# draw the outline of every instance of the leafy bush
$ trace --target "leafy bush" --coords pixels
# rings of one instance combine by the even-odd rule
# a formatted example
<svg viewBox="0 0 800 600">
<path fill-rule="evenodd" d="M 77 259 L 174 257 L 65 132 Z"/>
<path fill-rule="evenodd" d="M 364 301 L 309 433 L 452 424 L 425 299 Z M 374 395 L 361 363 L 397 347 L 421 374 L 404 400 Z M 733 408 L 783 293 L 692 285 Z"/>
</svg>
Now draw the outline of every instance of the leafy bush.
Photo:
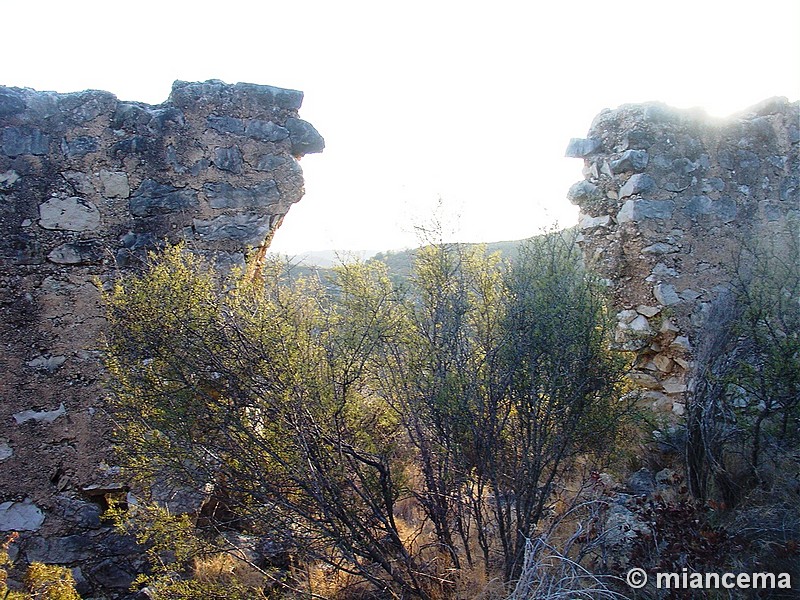
<svg viewBox="0 0 800 600">
<path fill-rule="evenodd" d="M 193 512 L 195 517 L 150 518 L 143 531 L 157 578 L 146 580 L 181 599 L 198 595 L 197 556 L 218 556 L 221 533 L 236 532 L 268 540 L 300 565 L 324 565 L 369 587 L 376 596 L 435 598 L 454 596 L 458 571 L 474 568 L 477 549 L 488 573 L 500 568 L 504 582 L 517 579 L 522 569 L 527 539 L 548 509 L 557 481 L 580 459 L 606 452 L 613 442 L 620 415 L 621 361 L 607 351 L 608 319 L 600 289 L 582 269 L 573 237 L 551 236 L 526 248 L 513 268 L 479 250 L 439 244 L 419 251 L 414 278 L 399 288 L 380 263 L 342 265 L 326 287 L 317 280 L 284 278 L 281 264 L 266 262 L 259 278 L 232 277 L 221 282 L 211 269 L 180 247 L 169 249 L 140 274 L 121 279 L 106 296 L 109 323 L 106 358 L 120 453 L 131 474 L 171 511 Z M 291 577 L 267 581 L 271 565 L 259 565 L 265 576 L 249 593 L 281 586 L 287 595 L 304 586 L 311 593 L 316 579 L 296 568 Z M 190 533 L 189 555 L 165 554 L 163 540 L 185 538 L 162 527 L 170 523 Z M 192 497 L 197 499 L 192 506 L 173 500 Z"/>
</svg>

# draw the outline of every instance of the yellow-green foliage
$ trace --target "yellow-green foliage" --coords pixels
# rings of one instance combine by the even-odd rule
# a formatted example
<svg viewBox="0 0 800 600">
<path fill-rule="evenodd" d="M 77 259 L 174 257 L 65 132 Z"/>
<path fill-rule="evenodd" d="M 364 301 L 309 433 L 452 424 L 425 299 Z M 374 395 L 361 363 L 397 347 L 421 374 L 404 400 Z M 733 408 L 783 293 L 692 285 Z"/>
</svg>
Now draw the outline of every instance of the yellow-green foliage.
<svg viewBox="0 0 800 600">
<path fill-rule="evenodd" d="M 139 505 L 133 515 L 139 541 L 147 546 L 153 574 L 140 580 L 166 598 L 227 597 L 254 597 L 276 589 L 272 573 L 261 572 L 248 585 L 218 557 L 224 545 L 219 529 L 263 538 L 310 563 L 323 563 L 391 596 L 432 599 L 455 590 L 454 572 L 483 562 L 487 573 L 502 555 L 506 580 L 514 577 L 522 556 L 524 536 L 534 530 L 545 509 L 555 480 L 577 456 L 605 449 L 616 425 L 619 367 L 604 348 L 608 332 L 602 299 L 577 262 L 574 241 L 554 237 L 549 246 L 529 249 L 513 269 L 480 248 L 433 246 L 419 250 L 415 275 L 405 288 L 393 283 L 382 263 L 350 264 L 337 268 L 328 286 L 315 279 L 289 280 L 281 263 L 266 261 L 259 278 L 220 277 L 181 247 L 170 248 L 139 275 L 123 278 L 105 296 L 108 320 L 106 354 L 120 453 L 130 472 L 143 479 L 209 492 L 208 531 L 195 532 L 195 522 Z M 428 520 L 417 528 L 400 519 L 401 505 Z M 218 577 L 201 577 L 210 564 L 221 565 Z M 477 535 L 482 556 L 466 554 Z M 285 589 L 302 584 L 303 576 L 281 582 Z M 484 531 L 504 529 L 506 540 Z"/>
</svg>

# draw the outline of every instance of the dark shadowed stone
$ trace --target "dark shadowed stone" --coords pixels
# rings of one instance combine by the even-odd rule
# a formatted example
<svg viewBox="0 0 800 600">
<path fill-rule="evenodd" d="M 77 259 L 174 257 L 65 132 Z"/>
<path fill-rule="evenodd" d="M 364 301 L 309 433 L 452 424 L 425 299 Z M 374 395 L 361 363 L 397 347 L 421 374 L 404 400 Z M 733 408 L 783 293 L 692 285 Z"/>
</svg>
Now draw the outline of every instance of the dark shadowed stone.
<svg viewBox="0 0 800 600">
<path fill-rule="evenodd" d="M 647 469 L 643 468 L 631 475 L 627 481 L 627 485 L 632 494 L 637 495 L 648 495 L 654 492 L 656 483 L 653 473 Z"/>
<path fill-rule="evenodd" d="M 128 155 L 135 154 L 141 155 L 149 153 L 152 149 L 152 142 L 150 138 L 143 136 L 134 136 L 134 137 L 123 140 L 115 144 L 111 148 L 111 155 L 115 158 L 120 158 Z"/>
<path fill-rule="evenodd" d="M 741 184 L 753 186 L 758 184 L 760 169 L 760 160 L 757 154 L 744 150 L 738 150 L 736 157 L 736 181 Z"/>
<path fill-rule="evenodd" d="M 722 148 L 717 155 L 717 159 L 721 167 L 727 170 L 733 170 L 735 167 L 735 159 L 733 154 L 730 150 L 726 148 Z"/>
<path fill-rule="evenodd" d="M 49 261 L 58 264 L 90 264 L 102 262 L 102 247 L 99 241 L 92 240 L 90 241 L 80 241 L 62 244 L 49 253 L 47 257 Z"/>
<path fill-rule="evenodd" d="M 626 150 L 619 159 L 611 161 L 610 165 L 612 173 L 618 174 L 628 171 L 641 172 L 646 168 L 649 159 L 647 151 L 641 150 Z"/>
<path fill-rule="evenodd" d="M 70 140 L 62 139 L 62 151 L 68 158 L 81 157 L 98 150 L 98 142 L 96 138 L 89 136 L 80 136 Z"/>
<path fill-rule="evenodd" d="M 644 174 L 636 174 L 630 177 L 630 178 L 620 190 L 619 197 L 623 198 L 638 194 L 646 193 L 656 188 L 656 184 L 654 180 L 650 175 Z"/>
<path fill-rule="evenodd" d="M 4 87 L 0 87 L 0 118 L 14 115 L 24 111 L 26 106 L 24 101 L 17 92 L 12 89 Z"/>
<path fill-rule="evenodd" d="M 160 132 L 171 126 L 176 126 L 181 127 L 185 125 L 185 120 L 183 112 L 175 106 L 156 109 L 151 112 L 152 118 L 150 123 L 150 127 L 155 130 Z"/>
<path fill-rule="evenodd" d="M 151 233 L 137 233 L 129 232 L 120 239 L 120 242 L 125 249 L 133 250 L 146 249 L 152 249 L 160 246 L 161 242 Z"/>
<path fill-rule="evenodd" d="M 281 166 L 287 162 L 287 158 L 272 154 L 267 154 L 259 157 L 258 162 L 256 166 L 256 170 L 261 171 L 271 171 Z"/>
<path fill-rule="evenodd" d="M 271 215 L 244 214 L 222 215 L 210 221 L 195 219 L 193 223 L 195 231 L 207 241 L 231 241 L 253 246 L 262 243 L 270 229 Z"/>
<path fill-rule="evenodd" d="M 702 182 L 701 191 L 705 193 L 709 193 L 713 191 L 723 191 L 725 188 L 725 183 L 721 178 L 717 177 L 713 177 L 708 179 L 704 179 Z"/>
<path fill-rule="evenodd" d="M 580 138 L 572 138 L 569 143 L 565 152 L 565 157 L 576 158 L 583 158 L 595 152 L 600 148 L 602 144 L 600 140 L 595 138 L 590 138 L 586 139 Z"/>
<path fill-rule="evenodd" d="M 572 185 L 568 191 L 567 198 L 572 202 L 576 204 L 598 199 L 602 197 L 602 194 L 597 186 L 586 180 L 582 180 Z"/>
<path fill-rule="evenodd" d="M 244 91 L 250 98 L 254 99 L 257 103 L 266 108 L 273 106 L 277 106 L 284 109 L 297 110 L 301 107 L 303 99 L 303 92 L 296 90 L 281 88 L 273 86 L 245 83 L 238 83 L 233 87 L 238 91 Z"/>
<path fill-rule="evenodd" d="M 207 123 L 209 127 L 221 133 L 227 133 L 239 135 L 243 135 L 245 131 L 245 125 L 243 120 L 238 118 L 223 116 L 210 115 L 207 119 Z"/>
<path fill-rule="evenodd" d="M 688 202 L 684 211 L 690 218 L 696 219 L 702 216 L 716 216 L 725 223 L 729 223 L 736 218 L 738 211 L 736 203 L 732 198 L 727 197 L 723 197 L 717 200 L 713 200 L 707 196 L 693 196 Z"/>
<path fill-rule="evenodd" d="M 93 541 L 89 536 L 79 535 L 69 535 L 71 536 L 43 538 L 38 536 L 29 540 L 25 547 L 26 556 L 29 561 L 43 562 L 54 564 L 68 564 L 83 561 L 96 555 L 96 549 Z"/>
<path fill-rule="evenodd" d="M 57 514 L 69 522 L 87 529 L 95 529 L 101 527 L 101 519 L 102 509 L 98 504 L 81 500 L 64 495 L 56 497 L 56 508 Z"/>
<path fill-rule="evenodd" d="M 254 119 L 247 122 L 245 130 L 245 135 L 257 140 L 267 142 L 276 142 L 281 141 L 289 137 L 290 133 L 287 129 L 278 125 L 271 121 L 266 121 Z"/>
<path fill-rule="evenodd" d="M 120 588 L 125 589 L 129 588 L 134 579 L 134 575 L 121 565 L 111 559 L 107 559 L 96 566 L 89 571 L 90 578 L 100 585 L 109 588 Z"/>
<path fill-rule="evenodd" d="M 196 191 L 188 189 L 179 189 L 169 185 L 161 184 L 151 179 L 145 179 L 130 199 L 130 210 L 133 215 L 138 217 L 151 216 L 159 214 L 165 214 L 197 207 L 199 204 Z"/>
<path fill-rule="evenodd" d="M 798 199 L 800 188 L 800 177 L 794 176 L 786 177 L 781 183 L 780 192 L 780 197 L 781 201 L 797 201 Z"/>
<path fill-rule="evenodd" d="M 211 206 L 216 209 L 229 208 L 263 208 L 275 203 L 281 198 L 276 183 L 272 180 L 268 180 L 250 188 L 236 188 L 227 183 L 208 183 L 203 186 Z"/>
<path fill-rule="evenodd" d="M 83 123 L 90 121 L 105 113 L 111 112 L 117 102 L 116 96 L 108 92 L 95 90 L 89 90 L 70 94 L 58 95 L 57 99 L 59 111 L 66 111 L 74 122 Z"/>
<path fill-rule="evenodd" d="M 631 149 L 647 149 L 655 143 L 655 137 L 648 131 L 640 129 L 636 130 L 636 129 L 627 133 L 624 140 L 624 145 Z"/>
<path fill-rule="evenodd" d="M 8 127 L 3 130 L 2 139 L 2 148 L 5 155 L 12 157 L 20 155 L 43 155 L 47 153 L 49 149 L 49 138 L 41 131 L 37 129 L 29 127 Z"/>
<path fill-rule="evenodd" d="M 243 161 L 242 154 L 238 147 L 221 148 L 216 148 L 215 151 L 214 163 L 216 167 L 222 170 L 237 174 L 242 172 Z"/>
<path fill-rule="evenodd" d="M 112 118 L 111 123 L 112 129 L 133 131 L 137 132 L 146 128 L 152 118 L 152 114 L 142 106 L 132 103 L 120 103 L 117 108 Z"/>
<path fill-rule="evenodd" d="M 289 131 L 292 154 L 296 156 L 302 156 L 306 154 L 322 152 L 325 146 L 324 140 L 315 128 L 309 123 L 301 119 L 290 118 L 286 120 L 286 127 Z"/>
<path fill-rule="evenodd" d="M 280 88 L 272 86 L 243 83 L 228 85 L 219 80 L 210 80 L 203 82 L 195 82 L 175 81 L 173 85 L 170 100 L 180 108 L 192 110 L 199 102 L 207 103 L 222 104 L 234 95 L 243 96 L 247 102 L 257 108 L 268 109 L 275 107 L 293 110 L 299 109 L 302 103 L 303 95 L 301 91 Z"/>
<path fill-rule="evenodd" d="M 211 163 L 207 159 L 203 158 L 193 164 L 189 169 L 189 171 L 193 176 L 197 176 L 201 173 L 205 171 L 210 167 Z"/>
</svg>

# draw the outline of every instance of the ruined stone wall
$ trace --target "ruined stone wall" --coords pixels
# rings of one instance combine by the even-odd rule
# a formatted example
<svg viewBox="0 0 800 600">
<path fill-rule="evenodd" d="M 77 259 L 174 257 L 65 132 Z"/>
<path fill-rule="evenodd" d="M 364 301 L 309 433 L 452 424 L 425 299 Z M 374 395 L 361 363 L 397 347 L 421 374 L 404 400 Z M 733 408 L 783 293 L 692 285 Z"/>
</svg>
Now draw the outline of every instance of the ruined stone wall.
<svg viewBox="0 0 800 600">
<path fill-rule="evenodd" d="M 82 566 L 78 575 L 85 593 L 96 587 L 126 589 L 133 573 L 132 542 L 112 535 L 98 520 L 104 495 L 123 488 L 110 451 L 109 422 L 103 412 L 103 388 L 98 359 L 99 339 L 104 323 L 95 280 L 103 281 L 129 266 L 147 249 L 178 240 L 224 264 L 242 263 L 247 251 L 265 245 L 289 208 L 304 195 L 299 156 L 323 150 L 324 142 L 312 125 L 298 118 L 303 93 L 274 87 L 211 81 L 203 83 L 176 82 L 167 102 L 157 106 L 121 101 L 110 93 L 98 91 L 64 94 L 0 86 L 0 341 L 0 531 L 20 530 L 23 538 L 11 549 L 23 559 Z"/>
<path fill-rule="evenodd" d="M 637 352 L 637 363 L 631 377 L 644 391 L 644 398 L 656 411 L 683 415 L 697 337 L 713 301 L 728 288 L 736 258 L 748 240 L 768 238 L 778 232 L 800 235 L 800 105 L 777 97 L 727 120 L 714 120 L 697 111 L 679 111 L 660 104 L 628 105 L 602 112 L 593 122 L 587 138 L 571 140 L 566 156 L 584 159 L 584 180 L 573 185 L 567 196 L 581 208 L 580 228 L 585 257 L 610 283 L 618 311 L 617 343 L 623 348 Z"/>
</svg>

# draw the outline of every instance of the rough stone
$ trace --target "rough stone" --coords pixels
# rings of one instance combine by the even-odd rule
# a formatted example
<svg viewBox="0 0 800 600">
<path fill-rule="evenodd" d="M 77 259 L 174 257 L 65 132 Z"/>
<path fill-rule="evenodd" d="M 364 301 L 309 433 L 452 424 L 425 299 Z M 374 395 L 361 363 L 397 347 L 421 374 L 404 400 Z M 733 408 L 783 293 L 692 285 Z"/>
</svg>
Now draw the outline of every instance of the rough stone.
<svg viewBox="0 0 800 600">
<path fill-rule="evenodd" d="M 210 115 L 207 119 L 208 126 L 221 133 L 228 133 L 238 135 L 244 135 L 245 131 L 245 125 L 242 119 L 226 116 Z"/>
<path fill-rule="evenodd" d="M 657 186 L 655 181 L 649 174 L 636 174 L 631 176 L 628 180 L 622 187 L 619 192 L 620 199 L 639 194 L 643 194 L 652 191 Z"/>
<path fill-rule="evenodd" d="M 573 185 L 569 190 L 567 194 L 567 198 L 574 203 L 583 203 L 598 199 L 602 197 L 602 194 L 597 186 L 585 180 L 583 180 Z"/>
<path fill-rule="evenodd" d="M 583 158 L 597 151 L 602 145 L 601 140 L 593 138 L 586 139 L 578 138 L 572 138 L 569 143 L 565 152 L 565 157 L 578 158 Z"/>
<path fill-rule="evenodd" d="M 627 481 L 627 486 L 633 495 L 649 495 L 655 491 L 656 483 L 653 473 L 644 467 L 631 475 Z"/>
<path fill-rule="evenodd" d="M 102 259 L 102 249 L 97 242 L 89 240 L 62 244 L 50 252 L 47 257 L 49 261 L 58 264 L 88 264 L 100 262 Z"/>
<path fill-rule="evenodd" d="M 670 357 L 663 354 L 659 354 L 654 357 L 653 361 L 658 370 L 664 373 L 670 373 L 673 369 L 674 362 Z"/>
<path fill-rule="evenodd" d="M 40 226 L 46 229 L 74 231 L 90 231 L 98 228 L 101 221 L 100 212 L 95 204 L 87 200 L 77 197 L 52 198 L 43 203 L 39 207 L 40 218 L 39 222 Z"/>
<path fill-rule="evenodd" d="M 11 116 L 23 112 L 26 108 L 26 104 L 19 94 L 14 90 L 6 87 L 0 86 L 0 118 Z"/>
<path fill-rule="evenodd" d="M 592 217 L 588 215 L 581 215 L 579 222 L 579 228 L 582 230 L 608 226 L 611 221 L 611 217 L 607 215 L 602 215 L 598 217 Z"/>
<path fill-rule="evenodd" d="M 7 440 L 0 440 L 0 461 L 4 461 L 13 456 L 13 450 L 9 444 Z"/>
<path fill-rule="evenodd" d="M 125 172 L 115 172 L 104 170 L 100 170 L 99 177 L 102 188 L 102 195 L 107 198 L 128 198 L 130 194 L 130 189 L 128 177 Z"/>
<path fill-rule="evenodd" d="M 278 142 L 287 139 L 290 135 L 289 130 L 285 127 L 280 126 L 271 121 L 267 121 L 255 119 L 247 122 L 245 126 L 245 135 L 252 138 L 265 142 Z"/>
<path fill-rule="evenodd" d="M 660 313 L 661 309 L 657 307 L 642 305 L 638 305 L 636 310 L 639 314 L 643 315 L 648 318 L 651 318 Z"/>
<path fill-rule="evenodd" d="M 95 137 L 87 136 L 79 136 L 71 140 L 64 139 L 62 142 L 62 151 L 67 158 L 73 158 L 82 157 L 88 154 L 98 151 L 99 147 L 98 141 Z"/>
<path fill-rule="evenodd" d="M 256 170 L 261 171 L 272 171 L 287 163 L 287 159 L 284 157 L 272 154 L 266 154 L 259 157 L 256 167 Z"/>
<path fill-rule="evenodd" d="M 624 203 L 622 207 L 616 216 L 617 223 L 624 223 L 634 221 L 640 221 L 646 219 L 667 219 L 671 218 L 674 208 L 674 202 L 670 200 L 660 200 L 630 199 Z"/>
<path fill-rule="evenodd" d="M 8 532 L 13 531 L 36 531 L 41 528 L 45 520 L 44 513 L 29 498 L 21 502 L 5 502 L 0 504 L 0 531 Z"/>
<path fill-rule="evenodd" d="M 652 244 L 642 249 L 642 253 L 646 254 L 659 255 L 669 254 L 678 252 L 679 248 L 676 246 L 662 242 L 657 242 L 654 244 Z M 654 269 L 654 273 L 659 274 L 655 271 Z M 667 274 L 666 272 L 661 274 Z"/>
<path fill-rule="evenodd" d="M 204 190 L 212 208 L 219 209 L 227 209 L 232 208 L 243 209 L 264 208 L 275 203 L 281 198 L 276 183 L 272 180 L 268 180 L 252 188 L 236 188 L 227 183 L 220 183 L 206 184 Z"/>
<path fill-rule="evenodd" d="M 237 174 L 242 173 L 243 161 L 242 154 L 238 147 L 233 147 L 219 148 L 215 149 L 214 165 L 218 168 L 222 170 Z"/>
<path fill-rule="evenodd" d="M 90 577 L 106 588 L 121 589 L 127 590 L 131 585 L 134 579 L 134 575 L 131 571 L 129 565 L 121 565 L 119 562 L 112 559 L 108 559 L 103 561 L 93 568 L 89 570 Z"/>
<path fill-rule="evenodd" d="M 190 189 L 180 189 L 170 185 L 159 183 L 152 179 L 145 179 L 130 198 L 130 211 L 134 216 L 143 217 L 187 210 L 197 207 L 199 203 L 196 192 Z"/>
<path fill-rule="evenodd" d="M 65 363 L 66 357 L 62 355 L 52 356 L 48 356 L 40 355 L 26 363 L 28 366 L 38 370 L 42 370 L 51 373 L 55 372 L 57 369 Z"/>
<path fill-rule="evenodd" d="M 12 187 L 15 182 L 19 180 L 19 174 L 15 171 L 10 169 L 4 173 L 0 173 L 0 190 L 8 189 Z"/>
<path fill-rule="evenodd" d="M 29 421 L 40 423 L 45 423 L 50 424 L 60 417 L 66 415 L 66 408 L 62 402 L 57 409 L 50 411 L 43 411 L 27 410 L 21 411 L 12 415 L 17 424 L 20 425 Z"/>
<path fill-rule="evenodd" d="M 35 128 L 27 127 L 6 127 L 2 133 L 2 150 L 4 154 L 10 157 L 15 157 L 21 155 L 43 155 L 48 153 L 49 149 L 49 137 L 40 130 Z"/>
<path fill-rule="evenodd" d="M 30 539 L 25 545 L 26 558 L 32 562 L 46 562 L 60 564 L 69 564 L 88 559 L 97 553 L 97 549 L 92 539 L 85 535 L 69 535 L 71 536 L 45 538 L 36 536 Z"/>
<path fill-rule="evenodd" d="M 293 118 L 289 118 L 286 122 L 286 128 L 288 129 L 291 146 L 291 151 L 294 156 L 301 156 L 312 153 L 317 153 L 322 152 L 325 146 L 324 140 L 317 130 L 309 123 L 301 119 Z"/>
<path fill-rule="evenodd" d="M 255 214 L 237 214 L 235 215 L 221 215 L 210 221 L 198 219 L 194 220 L 193 225 L 195 230 L 200 237 L 206 241 L 233 241 L 250 246 L 257 245 L 267 234 L 270 230 L 270 216 L 265 217 Z"/>
<path fill-rule="evenodd" d="M 738 211 L 736 204 L 731 198 L 724 197 L 717 200 L 713 200 L 707 196 L 693 196 L 686 205 L 685 212 L 690 218 L 695 219 L 705 216 L 714 216 L 720 219 L 724 223 L 729 223 L 736 219 Z"/>
<path fill-rule="evenodd" d="M 626 150 L 619 159 L 611 161 L 610 168 L 612 174 L 616 174 L 623 173 L 627 171 L 632 171 L 638 173 L 642 171 L 647 167 L 649 156 L 647 152 L 643 150 Z"/>
<path fill-rule="evenodd" d="M 655 297 L 659 303 L 665 306 L 671 306 L 682 302 L 673 285 L 667 284 L 657 284 L 653 290 Z"/>
</svg>

